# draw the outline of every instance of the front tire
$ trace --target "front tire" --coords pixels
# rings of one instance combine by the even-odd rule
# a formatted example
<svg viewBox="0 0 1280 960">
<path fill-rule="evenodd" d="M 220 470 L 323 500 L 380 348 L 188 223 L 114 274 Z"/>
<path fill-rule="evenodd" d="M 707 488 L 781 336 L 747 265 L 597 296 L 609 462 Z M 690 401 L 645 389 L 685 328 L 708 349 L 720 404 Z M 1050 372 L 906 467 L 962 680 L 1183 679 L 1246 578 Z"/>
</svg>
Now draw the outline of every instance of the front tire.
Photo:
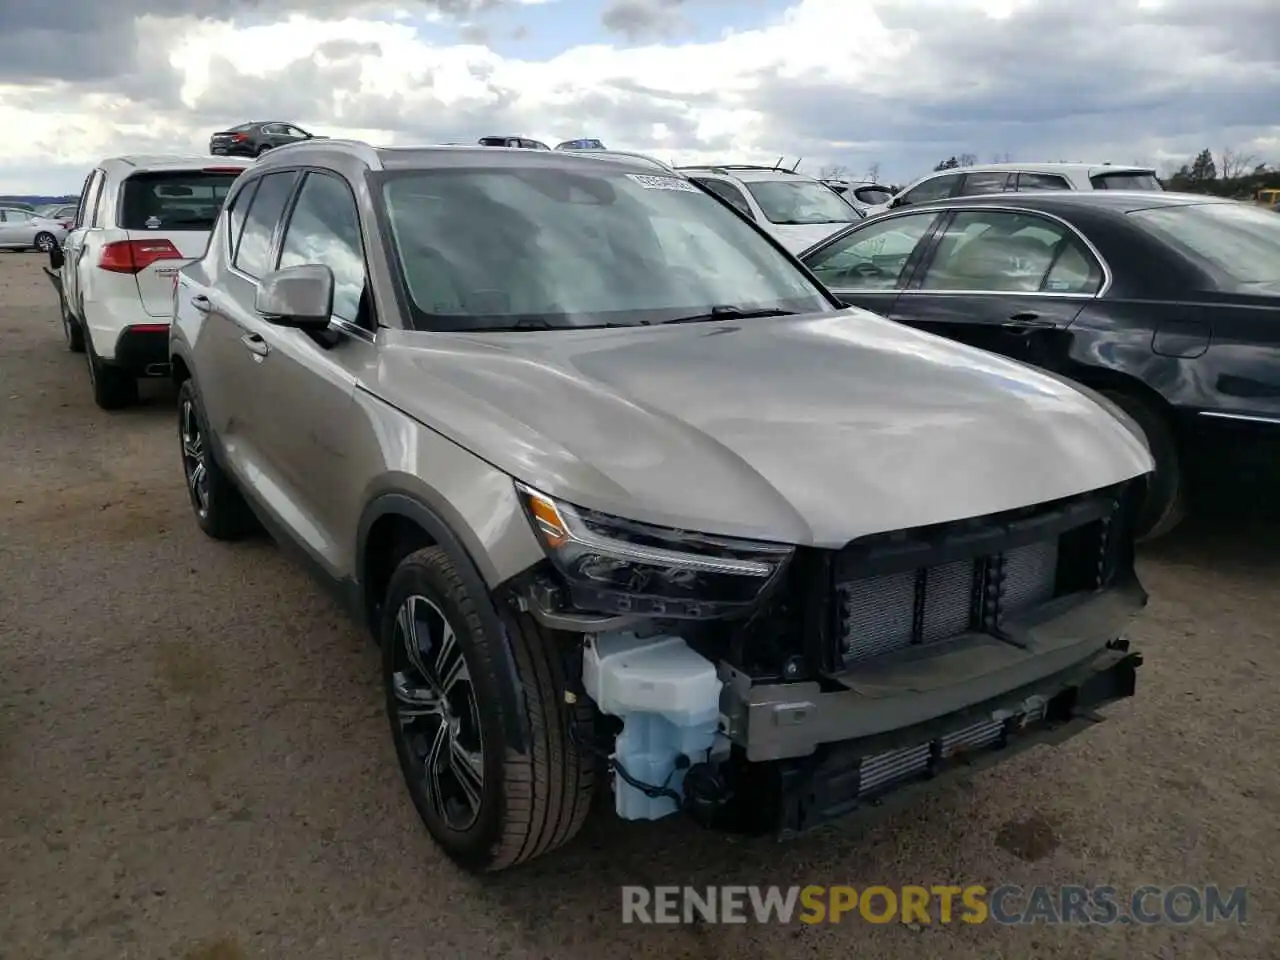
<svg viewBox="0 0 1280 960">
<path fill-rule="evenodd" d="M 256 529 L 255 518 L 231 479 L 224 472 L 211 453 L 206 422 L 192 381 L 188 378 L 180 385 L 178 397 L 178 430 L 186 487 L 197 524 L 204 533 L 214 539 L 228 541 L 241 539 Z"/>
<path fill-rule="evenodd" d="M 588 723 L 590 707 L 582 703 L 571 706 L 564 702 L 565 681 L 554 638 L 545 634 L 529 619 L 514 625 L 508 633 L 523 695 L 521 724 L 528 739 L 528 753 L 518 753 L 507 743 L 498 679 L 502 659 L 499 648 L 508 638 L 490 636 L 479 614 L 478 604 L 489 600 L 470 596 L 452 558 L 434 546 L 408 555 L 395 570 L 388 587 L 381 624 L 384 688 L 393 741 L 411 799 L 434 841 L 460 866 L 478 872 L 495 872 L 532 859 L 565 844 L 579 831 L 591 806 L 596 771 L 590 757 L 578 749 L 570 729 Z"/>
<path fill-rule="evenodd" d="M 1107 390 L 1102 392 L 1134 420 L 1146 436 L 1156 466 L 1135 532 L 1138 542 L 1149 542 L 1166 535 L 1178 526 L 1185 517 L 1187 500 L 1186 485 L 1176 438 L 1169 420 L 1151 403 L 1127 391 Z"/>
</svg>

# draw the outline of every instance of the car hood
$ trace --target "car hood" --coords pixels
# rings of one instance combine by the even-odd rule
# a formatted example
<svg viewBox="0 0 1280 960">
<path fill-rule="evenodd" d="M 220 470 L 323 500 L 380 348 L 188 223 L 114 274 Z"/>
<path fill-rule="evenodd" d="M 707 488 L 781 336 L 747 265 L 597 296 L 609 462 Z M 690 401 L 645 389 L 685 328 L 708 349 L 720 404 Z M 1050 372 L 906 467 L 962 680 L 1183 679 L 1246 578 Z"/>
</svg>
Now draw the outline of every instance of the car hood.
<svg viewBox="0 0 1280 960">
<path fill-rule="evenodd" d="M 789 252 L 798 253 L 812 246 L 836 232 L 850 225 L 849 223 L 820 223 L 816 224 L 770 224 L 770 230 Z"/>
<path fill-rule="evenodd" d="M 839 546 L 858 536 L 996 512 L 1095 489 L 1149 472 L 1154 467 L 1141 435 L 1071 385 L 1012 361 L 852 309 L 818 315 L 628 328 L 462 334 L 385 331 L 385 349 L 364 388 L 532 487 L 581 506 L 671 527 L 817 546 Z"/>
</svg>

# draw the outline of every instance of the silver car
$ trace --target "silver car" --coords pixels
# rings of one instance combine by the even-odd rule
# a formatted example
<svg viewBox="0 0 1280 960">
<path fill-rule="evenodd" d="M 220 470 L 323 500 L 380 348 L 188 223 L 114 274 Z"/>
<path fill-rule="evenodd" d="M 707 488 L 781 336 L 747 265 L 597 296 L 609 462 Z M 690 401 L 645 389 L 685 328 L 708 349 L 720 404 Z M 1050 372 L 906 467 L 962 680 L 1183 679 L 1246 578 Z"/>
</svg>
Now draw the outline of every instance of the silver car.
<svg viewBox="0 0 1280 960">
<path fill-rule="evenodd" d="M 681 811 L 714 828 L 788 836 L 1047 739 L 1059 740 L 1099 722 L 1096 707 L 1133 694 L 1139 657 L 1122 634 L 1146 598 L 1134 572 L 1131 526 L 1153 461 L 1135 425 L 1070 384 L 1021 364 L 841 306 L 773 238 L 674 171 L 557 151 L 374 147 L 331 139 L 275 149 L 236 180 L 202 258 L 179 269 L 169 353 L 179 390 L 178 442 L 195 521 L 212 538 L 233 539 L 262 526 L 298 553 L 380 643 L 387 716 L 409 795 L 438 845 L 469 869 L 498 870 L 558 848 L 580 829 L 596 789 L 610 790 L 619 817 L 651 820 Z"/>
<path fill-rule="evenodd" d="M 13 207 L 0 207 L 0 249 L 28 250 L 33 249 L 46 253 L 60 246 L 68 233 L 61 221 L 39 215 L 29 210 Z"/>
</svg>

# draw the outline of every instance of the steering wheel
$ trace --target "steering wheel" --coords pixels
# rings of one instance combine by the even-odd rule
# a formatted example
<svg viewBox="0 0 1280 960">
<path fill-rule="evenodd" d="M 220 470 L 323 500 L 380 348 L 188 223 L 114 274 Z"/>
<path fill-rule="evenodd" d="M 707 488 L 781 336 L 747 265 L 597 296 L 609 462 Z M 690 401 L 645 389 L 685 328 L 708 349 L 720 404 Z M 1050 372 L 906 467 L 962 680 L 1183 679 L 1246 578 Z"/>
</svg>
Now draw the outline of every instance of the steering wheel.
<svg viewBox="0 0 1280 960">
<path fill-rule="evenodd" d="M 849 278 L 872 279 L 881 279 L 891 276 L 872 261 L 861 261 L 843 271 L 843 275 Z"/>
</svg>

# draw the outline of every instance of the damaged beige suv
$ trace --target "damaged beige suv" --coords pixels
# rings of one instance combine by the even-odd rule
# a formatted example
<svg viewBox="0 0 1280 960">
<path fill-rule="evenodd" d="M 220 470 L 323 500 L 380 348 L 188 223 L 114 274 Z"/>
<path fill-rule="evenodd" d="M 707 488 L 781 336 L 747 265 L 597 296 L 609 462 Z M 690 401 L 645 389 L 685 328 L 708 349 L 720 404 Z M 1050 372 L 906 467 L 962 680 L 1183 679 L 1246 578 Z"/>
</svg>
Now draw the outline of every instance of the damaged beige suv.
<svg viewBox="0 0 1280 960">
<path fill-rule="evenodd" d="M 196 522 L 212 537 L 231 540 L 261 525 L 305 556 L 380 641 L 390 727 L 409 793 L 430 833 L 449 855 L 473 870 L 499 870 L 561 846 L 581 827 L 595 789 L 610 789 L 620 817 L 651 820 L 683 811 L 713 828 L 789 836 L 1099 722 L 1097 707 L 1133 694 L 1139 658 L 1122 634 L 1146 597 L 1134 574 L 1131 523 L 1153 463 L 1139 431 L 1112 407 L 1049 374 L 840 305 L 779 244 L 724 202 L 677 174 L 616 158 L 476 147 L 382 148 L 327 139 L 275 149 L 237 179 L 203 257 L 179 271 L 169 352 L 179 391 L 180 450 Z"/>
</svg>

